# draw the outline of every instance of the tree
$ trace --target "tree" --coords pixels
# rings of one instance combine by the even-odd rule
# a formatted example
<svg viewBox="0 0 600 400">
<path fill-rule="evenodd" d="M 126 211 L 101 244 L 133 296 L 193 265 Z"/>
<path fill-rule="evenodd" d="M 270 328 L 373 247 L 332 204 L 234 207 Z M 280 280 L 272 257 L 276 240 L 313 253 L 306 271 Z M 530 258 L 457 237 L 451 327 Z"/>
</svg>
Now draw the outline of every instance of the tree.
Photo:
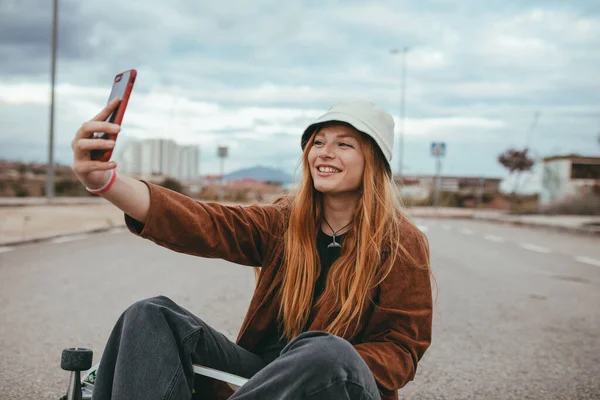
<svg viewBox="0 0 600 400">
<path fill-rule="evenodd" d="M 511 175 L 515 174 L 515 183 L 513 187 L 512 195 L 515 195 L 519 187 L 522 174 L 524 172 L 530 171 L 535 163 L 535 161 L 529 156 L 527 147 L 522 151 L 512 148 L 499 155 L 498 162 L 508 170 Z"/>
<path fill-rule="evenodd" d="M 183 185 L 177 180 L 176 179 L 167 177 L 160 183 L 158 184 L 161 186 L 174 191 L 184 194 L 185 191 Z"/>
</svg>

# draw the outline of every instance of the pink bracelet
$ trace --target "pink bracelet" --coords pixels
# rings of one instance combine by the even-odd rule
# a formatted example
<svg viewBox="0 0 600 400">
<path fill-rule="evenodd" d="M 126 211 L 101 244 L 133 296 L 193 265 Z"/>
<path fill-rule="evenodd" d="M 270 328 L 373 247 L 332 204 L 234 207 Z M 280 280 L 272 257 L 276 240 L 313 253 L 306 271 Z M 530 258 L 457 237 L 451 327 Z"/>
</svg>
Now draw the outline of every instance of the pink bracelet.
<svg viewBox="0 0 600 400">
<path fill-rule="evenodd" d="M 97 195 L 104 193 L 110 189 L 116 179 L 116 172 L 114 169 L 110 170 L 111 174 L 111 175 L 107 183 L 102 187 L 98 189 L 91 189 L 87 187 L 85 188 L 91 193 Z"/>
</svg>

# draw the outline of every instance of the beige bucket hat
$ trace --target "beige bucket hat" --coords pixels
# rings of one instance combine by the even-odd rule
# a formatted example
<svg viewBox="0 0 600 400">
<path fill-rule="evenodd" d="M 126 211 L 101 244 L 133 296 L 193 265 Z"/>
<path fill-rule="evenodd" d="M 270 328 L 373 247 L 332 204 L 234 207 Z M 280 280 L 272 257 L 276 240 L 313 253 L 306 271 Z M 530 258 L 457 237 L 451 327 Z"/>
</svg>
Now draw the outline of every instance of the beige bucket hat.
<svg viewBox="0 0 600 400">
<path fill-rule="evenodd" d="M 354 100 L 350 101 L 345 101 L 334 104 L 327 112 L 318 118 L 307 127 L 302 136 L 301 141 L 301 146 L 303 151 L 313 132 L 325 123 L 337 121 L 349 124 L 359 131 L 367 135 L 373 139 L 380 149 L 387 162 L 388 172 L 391 173 L 391 163 L 393 152 L 394 130 L 394 121 L 392 116 L 384 110 L 371 102 L 363 100 Z"/>
</svg>

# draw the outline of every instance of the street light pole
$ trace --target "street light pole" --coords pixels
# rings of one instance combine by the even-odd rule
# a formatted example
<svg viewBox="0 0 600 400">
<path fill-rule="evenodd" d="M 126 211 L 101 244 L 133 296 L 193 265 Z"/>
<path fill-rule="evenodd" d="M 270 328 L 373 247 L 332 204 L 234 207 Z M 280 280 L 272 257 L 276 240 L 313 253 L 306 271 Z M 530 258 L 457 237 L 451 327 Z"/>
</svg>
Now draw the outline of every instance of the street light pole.
<svg viewBox="0 0 600 400">
<path fill-rule="evenodd" d="M 399 175 L 401 179 L 403 178 L 404 148 L 404 131 L 405 109 L 405 102 L 406 80 L 406 59 L 408 50 L 405 46 L 403 50 L 402 65 L 402 74 L 401 97 L 401 105 L 400 128 L 400 140 L 399 171 Z"/>
<path fill-rule="evenodd" d="M 437 157 L 436 158 L 436 162 L 434 186 L 434 206 L 437 210 L 439 206 L 440 199 L 441 181 L 442 159 L 443 158 L 439 156 Z"/>
<path fill-rule="evenodd" d="M 54 0 L 53 3 L 52 39 L 51 84 L 50 111 L 49 141 L 48 154 L 48 170 L 46 184 L 46 196 L 48 201 L 51 201 L 54 197 L 55 193 L 54 176 L 54 130 L 55 108 L 55 91 L 56 69 L 57 50 L 58 28 L 58 0 Z"/>
<path fill-rule="evenodd" d="M 219 190 L 219 201 L 223 200 L 223 186 L 224 180 L 223 182 L 224 168 L 224 161 L 227 156 L 228 158 L 228 147 L 226 146 L 220 146 L 219 145 L 217 154 L 220 159 L 220 169 Z"/>
<path fill-rule="evenodd" d="M 404 130 L 405 110 L 406 74 L 406 61 L 408 49 L 406 46 L 402 50 L 402 58 L 401 81 L 401 99 L 400 110 L 399 133 L 399 149 L 398 172 L 398 177 L 402 183 L 404 164 Z M 396 49 L 391 50 L 391 54 L 397 54 L 399 51 Z"/>
</svg>

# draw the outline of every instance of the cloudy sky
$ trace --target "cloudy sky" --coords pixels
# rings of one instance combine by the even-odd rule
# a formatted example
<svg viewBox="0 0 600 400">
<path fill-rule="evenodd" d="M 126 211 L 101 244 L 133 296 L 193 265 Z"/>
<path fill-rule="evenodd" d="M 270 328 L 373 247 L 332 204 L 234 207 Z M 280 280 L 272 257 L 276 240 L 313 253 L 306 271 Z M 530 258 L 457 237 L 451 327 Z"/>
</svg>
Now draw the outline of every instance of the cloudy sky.
<svg viewBox="0 0 600 400">
<path fill-rule="evenodd" d="M 201 173 L 217 173 L 216 147 L 221 144 L 231 146 L 226 170 L 263 164 L 293 172 L 300 155 L 299 140 L 304 126 L 338 100 L 360 98 L 375 101 L 399 119 L 402 57 L 389 51 L 408 47 L 405 134 L 405 174 L 434 173 L 434 162 L 428 153 L 431 141 L 445 141 L 449 150 L 443 166 L 446 174 L 505 177 L 496 155 L 512 146 L 525 147 L 534 113 L 541 115 L 529 145 L 537 157 L 567 153 L 599 155 L 600 109 L 600 2 L 593 0 L 487 0 L 350 1 L 334 0 L 260 0 L 204 1 L 112 0 L 92 1 L 60 0 L 57 89 L 56 158 L 62 165 L 71 163 L 70 142 L 80 124 L 94 115 L 106 102 L 114 74 L 134 67 L 138 76 L 118 143 L 140 138 L 163 137 L 201 146 Z M 0 158 L 46 161 L 48 144 L 51 13 L 51 0 L 3 0 L 0 4 Z M 396 144 L 392 169 L 397 170 L 398 148 Z"/>
</svg>

